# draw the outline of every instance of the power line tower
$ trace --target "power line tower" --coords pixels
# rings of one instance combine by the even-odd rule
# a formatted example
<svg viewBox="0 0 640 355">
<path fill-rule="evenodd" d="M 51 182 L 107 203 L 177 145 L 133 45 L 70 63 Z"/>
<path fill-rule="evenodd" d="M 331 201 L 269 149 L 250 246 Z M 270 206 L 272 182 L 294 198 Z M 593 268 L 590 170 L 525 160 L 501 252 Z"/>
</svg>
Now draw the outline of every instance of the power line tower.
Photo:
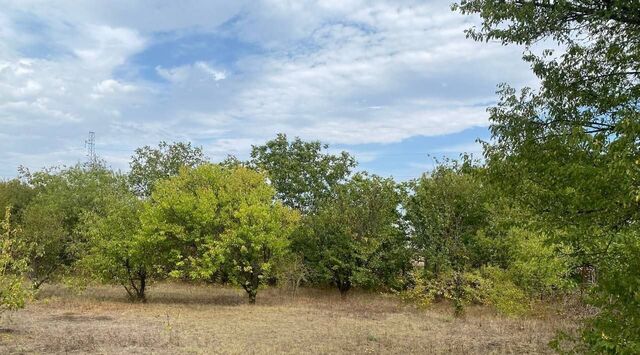
<svg viewBox="0 0 640 355">
<path fill-rule="evenodd" d="M 95 132 L 91 131 L 90 130 L 89 135 L 87 140 L 85 140 L 85 145 L 87 152 L 87 156 L 90 164 L 95 164 L 97 160 L 95 150 Z"/>
</svg>

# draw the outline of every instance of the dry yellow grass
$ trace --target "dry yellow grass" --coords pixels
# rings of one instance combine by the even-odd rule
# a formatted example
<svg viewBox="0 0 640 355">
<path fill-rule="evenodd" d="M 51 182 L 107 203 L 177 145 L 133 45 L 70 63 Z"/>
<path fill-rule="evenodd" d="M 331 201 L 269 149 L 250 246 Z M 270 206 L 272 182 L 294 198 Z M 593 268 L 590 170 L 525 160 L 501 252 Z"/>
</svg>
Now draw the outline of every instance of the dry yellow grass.
<svg viewBox="0 0 640 355">
<path fill-rule="evenodd" d="M 326 354 L 343 353 L 550 353 L 547 344 L 557 329 L 571 329 L 575 326 L 571 318 L 548 311 L 542 316 L 523 319 L 512 319 L 495 315 L 486 309 L 470 309 L 464 318 L 454 318 L 448 308 L 442 307 L 426 310 L 419 310 L 400 302 L 391 296 L 361 292 L 351 293 L 345 301 L 334 290 L 303 289 L 294 299 L 289 293 L 274 289 L 262 290 L 255 305 L 248 305 L 242 291 L 224 287 L 163 284 L 153 286 L 148 304 L 131 304 L 126 301 L 123 290 L 116 287 L 94 287 L 77 296 L 61 287 L 50 286 L 43 289 L 37 301 L 3 319 L 0 337 L 0 353 L 153 353 L 164 354 L 187 353 L 201 354 L 208 353 L 322 353 Z"/>
</svg>

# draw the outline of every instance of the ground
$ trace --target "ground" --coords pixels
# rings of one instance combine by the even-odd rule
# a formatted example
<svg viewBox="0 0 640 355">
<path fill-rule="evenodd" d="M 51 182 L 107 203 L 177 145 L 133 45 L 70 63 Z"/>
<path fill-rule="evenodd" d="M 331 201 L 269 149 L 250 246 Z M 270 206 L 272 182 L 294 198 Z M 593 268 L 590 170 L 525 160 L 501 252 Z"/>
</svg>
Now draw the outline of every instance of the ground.
<svg viewBox="0 0 640 355">
<path fill-rule="evenodd" d="M 3 315 L 0 332 L 0 354 L 21 353 L 151 353 L 164 354 L 187 353 L 263 354 L 290 353 L 430 353 L 551 353 L 548 344 L 558 329 L 573 329 L 575 321 L 571 317 L 551 311 L 519 319 L 500 316 L 485 308 L 471 308 L 463 318 L 453 317 L 449 307 L 439 306 L 425 310 L 403 303 L 393 296 L 367 292 L 354 292 L 343 300 L 335 290 L 301 289 L 295 297 L 288 291 L 269 289 L 260 291 L 256 305 L 249 305 L 243 292 L 233 288 L 176 284 L 162 284 L 151 287 L 148 304 L 132 304 L 127 302 L 123 289 L 116 287 L 91 287 L 80 295 L 60 286 L 46 286 L 36 299 L 23 310 Z"/>
</svg>

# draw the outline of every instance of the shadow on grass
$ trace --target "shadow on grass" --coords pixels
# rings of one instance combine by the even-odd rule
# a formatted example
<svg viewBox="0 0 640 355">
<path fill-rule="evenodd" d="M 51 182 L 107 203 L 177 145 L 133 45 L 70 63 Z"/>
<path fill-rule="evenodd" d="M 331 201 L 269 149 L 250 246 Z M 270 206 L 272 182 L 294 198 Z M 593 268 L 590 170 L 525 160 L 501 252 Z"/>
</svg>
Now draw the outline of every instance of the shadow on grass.
<svg viewBox="0 0 640 355">
<path fill-rule="evenodd" d="M 156 287 L 150 287 L 147 292 L 147 303 L 167 305 L 172 304 L 237 306 L 247 304 L 248 300 L 244 292 L 230 287 L 174 284 L 161 284 Z M 46 285 L 41 288 L 37 294 L 36 299 L 40 300 L 53 299 L 59 299 L 80 301 L 87 300 L 102 302 L 106 302 L 136 304 L 130 301 L 124 289 L 116 286 L 108 286 L 100 285 L 88 287 L 82 290 L 77 290 L 61 285 Z"/>
</svg>

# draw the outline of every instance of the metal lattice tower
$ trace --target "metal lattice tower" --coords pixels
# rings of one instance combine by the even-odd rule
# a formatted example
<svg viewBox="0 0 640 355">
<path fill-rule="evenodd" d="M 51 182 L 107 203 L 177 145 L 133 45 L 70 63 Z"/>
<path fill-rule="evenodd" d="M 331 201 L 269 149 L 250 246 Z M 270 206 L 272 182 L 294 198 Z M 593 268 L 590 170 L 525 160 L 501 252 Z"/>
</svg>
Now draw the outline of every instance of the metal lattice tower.
<svg viewBox="0 0 640 355">
<path fill-rule="evenodd" d="M 95 143 L 95 132 L 91 131 L 90 130 L 88 140 L 85 140 L 85 146 L 87 150 L 87 156 L 89 160 L 89 162 L 93 164 L 94 163 L 96 162 Z"/>
</svg>

